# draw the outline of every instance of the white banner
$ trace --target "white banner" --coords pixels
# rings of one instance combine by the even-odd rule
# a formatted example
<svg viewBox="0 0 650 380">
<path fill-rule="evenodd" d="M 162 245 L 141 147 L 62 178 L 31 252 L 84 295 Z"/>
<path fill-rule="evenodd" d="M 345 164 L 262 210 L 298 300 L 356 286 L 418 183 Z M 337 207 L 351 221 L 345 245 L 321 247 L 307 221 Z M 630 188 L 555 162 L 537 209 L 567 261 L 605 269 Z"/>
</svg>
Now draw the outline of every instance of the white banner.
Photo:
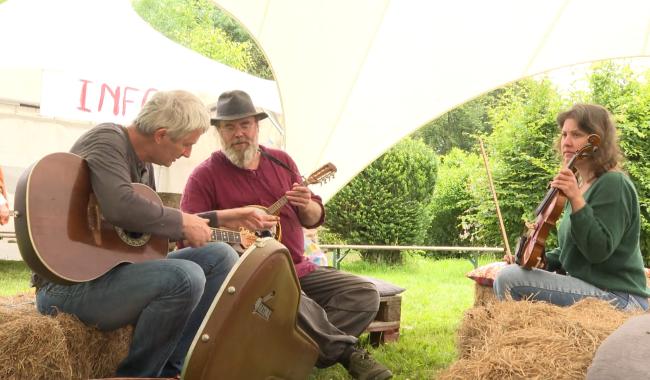
<svg viewBox="0 0 650 380">
<path fill-rule="evenodd" d="M 72 120 L 99 122 L 112 122 L 124 124 L 130 123 L 137 115 L 143 105 L 158 89 L 142 81 L 132 80 L 116 80 L 75 73 L 51 70 L 43 70 L 40 112 L 44 116 Z"/>
</svg>

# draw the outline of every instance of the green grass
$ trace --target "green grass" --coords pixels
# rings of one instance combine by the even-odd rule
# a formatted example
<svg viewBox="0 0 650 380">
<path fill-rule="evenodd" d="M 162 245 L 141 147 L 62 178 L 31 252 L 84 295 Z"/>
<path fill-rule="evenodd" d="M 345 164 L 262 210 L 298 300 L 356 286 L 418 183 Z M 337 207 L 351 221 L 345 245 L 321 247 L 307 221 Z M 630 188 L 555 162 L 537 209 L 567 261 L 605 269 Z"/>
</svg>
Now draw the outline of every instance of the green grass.
<svg viewBox="0 0 650 380">
<path fill-rule="evenodd" d="M 456 359 L 456 332 L 464 312 L 473 305 L 474 283 L 464 275 L 474 267 L 468 260 L 458 259 L 432 260 L 413 254 L 406 254 L 403 266 L 393 267 L 381 265 L 373 265 L 348 257 L 342 264 L 342 269 L 350 272 L 379 278 L 401 286 L 408 290 L 402 294 L 402 305 L 400 339 L 397 343 L 390 343 L 376 349 L 366 347 L 376 359 L 388 366 L 393 371 L 395 379 L 433 379 L 440 370 L 449 366 Z M 338 379 L 350 379 L 343 367 L 338 365 L 322 370 L 315 370 L 311 377 L 312 380 Z M 486 256 L 481 262 L 494 261 L 494 257 Z M 363 337 L 362 342 L 367 343 Z"/>
<path fill-rule="evenodd" d="M 405 261 L 403 266 L 393 267 L 381 265 L 372 265 L 358 260 L 358 256 L 350 254 L 342 264 L 342 269 L 353 273 L 376 277 L 406 288 L 402 300 L 401 329 L 399 342 L 387 344 L 378 348 L 366 347 L 374 357 L 389 367 L 395 375 L 393 379 L 433 379 L 440 370 L 449 366 L 456 359 L 456 332 L 464 312 L 473 305 L 473 282 L 465 277 L 465 273 L 474 268 L 468 260 L 458 259 L 433 260 L 414 254 L 404 254 Z M 0 295 L 5 296 L 29 291 L 29 271 L 23 262 L 7 261 L 0 261 Z M 350 379 L 346 371 L 340 364 L 326 369 L 313 371 L 310 380 Z M 481 263 L 495 261 L 494 257 L 487 255 L 480 260 Z M 361 337 L 361 342 L 367 346 L 367 335 Z"/>
<path fill-rule="evenodd" d="M 9 296 L 30 291 L 30 273 L 31 273 L 25 263 L 21 261 L 0 260 L 0 296 Z"/>
</svg>

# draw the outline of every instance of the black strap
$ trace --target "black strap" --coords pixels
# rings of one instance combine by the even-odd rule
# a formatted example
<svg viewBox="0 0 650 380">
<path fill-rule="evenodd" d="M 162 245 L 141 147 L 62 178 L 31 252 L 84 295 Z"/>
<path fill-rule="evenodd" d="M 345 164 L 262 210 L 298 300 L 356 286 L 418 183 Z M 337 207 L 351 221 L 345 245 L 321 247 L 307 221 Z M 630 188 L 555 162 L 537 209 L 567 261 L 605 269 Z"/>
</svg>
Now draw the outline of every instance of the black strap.
<svg viewBox="0 0 650 380">
<path fill-rule="evenodd" d="M 270 154 L 266 152 L 260 147 L 258 147 L 258 151 L 265 157 L 269 159 L 274 163 L 279 165 L 284 168 L 291 173 L 298 176 L 298 177 L 302 178 L 302 176 L 298 173 L 294 172 L 287 164 L 281 161 Z"/>
</svg>

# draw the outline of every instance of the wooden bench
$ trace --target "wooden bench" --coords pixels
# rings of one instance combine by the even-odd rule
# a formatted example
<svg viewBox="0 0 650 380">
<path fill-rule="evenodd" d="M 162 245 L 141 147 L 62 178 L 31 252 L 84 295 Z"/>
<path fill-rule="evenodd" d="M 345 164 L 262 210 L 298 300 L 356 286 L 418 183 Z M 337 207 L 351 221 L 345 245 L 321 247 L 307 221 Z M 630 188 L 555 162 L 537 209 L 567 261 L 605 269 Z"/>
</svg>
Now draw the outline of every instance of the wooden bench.
<svg viewBox="0 0 650 380">
<path fill-rule="evenodd" d="M 380 304 L 379 309 L 374 321 L 370 324 L 366 330 L 369 334 L 369 340 L 371 345 L 376 347 L 387 342 L 393 342 L 399 339 L 399 333 L 401 317 L 401 295 L 396 295 L 392 296 L 384 296 L 380 297 Z"/>
</svg>

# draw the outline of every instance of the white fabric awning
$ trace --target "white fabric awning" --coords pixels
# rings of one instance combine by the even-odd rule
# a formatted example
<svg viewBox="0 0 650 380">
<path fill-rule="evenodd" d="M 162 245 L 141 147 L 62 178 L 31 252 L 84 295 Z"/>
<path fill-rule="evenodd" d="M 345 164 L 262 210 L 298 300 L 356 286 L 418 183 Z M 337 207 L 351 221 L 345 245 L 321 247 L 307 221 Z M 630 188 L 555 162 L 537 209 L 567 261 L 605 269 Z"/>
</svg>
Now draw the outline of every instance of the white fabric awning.
<svg viewBox="0 0 650 380">
<path fill-rule="evenodd" d="M 207 58 L 164 37 L 138 16 L 128 0 L 8 0 L 0 5 L 0 34 L 2 41 L 0 48 L 0 136 L 0 165 L 19 171 L 49 153 L 68 150 L 79 136 L 95 123 L 112 121 L 124 124 L 130 123 L 152 90 L 184 89 L 196 93 L 207 104 L 215 102 L 222 91 L 242 89 L 248 92 L 259 107 L 281 114 L 281 107 L 275 82 L 258 78 Z M 199 140 L 190 159 L 183 159 L 170 168 L 160 168 L 157 177 L 159 190 L 181 192 L 191 170 L 207 157 L 218 145 L 216 138 L 210 133 Z M 263 137 L 266 144 L 283 145 L 283 136 L 278 137 L 277 132 Z"/>
<path fill-rule="evenodd" d="M 128 86 L 137 87 L 143 91 L 149 88 L 164 90 L 181 88 L 195 92 L 208 103 L 215 102 L 220 92 L 241 88 L 251 93 L 259 106 L 280 113 L 281 109 L 275 82 L 261 79 L 234 69 L 203 56 L 168 39 L 156 31 L 135 13 L 129 0 L 8 0 L 0 6 L 0 34 L 2 38 L 2 50 L 0 54 L 0 70 L 11 73 L 0 77 L 3 85 L 0 91 L 0 99 L 15 99 L 29 103 L 39 103 L 41 98 L 41 87 L 33 86 L 27 92 L 24 85 L 43 70 L 47 71 L 50 77 L 57 76 L 59 81 L 66 78 L 94 80 L 89 90 L 104 83 L 123 89 Z M 100 116 L 95 121 L 107 121 Z"/>
<path fill-rule="evenodd" d="M 569 65 L 611 58 L 650 56 L 650 0 L 487 0 L 422 1 L 414 0 L 263 0 L 257 1 L 213 0 L 246 26 L 268 56 L 278 84 L 285 120 L 287 150 L 293 155 L 303 173 L 308 173 L 329 160 L 339 168 L 336 179 L 316 191 L 327 199 L 365 167 L 405 135 L 445 112 L 485 92 L 521 78 Z"/>
<path fill-rule="evenodd" d="M 335 179 L 317 190 L 326 200 L 377 157 L 410 132 L 452 108 L 486 92 L 523 77 L 574 64 L 612 58 L 650 57 L 650 0 L 466 0 L 444 1 L 397 0 L 213 0 L 249 29 L 271 63 L 277 83 L 258 79 L 207 59 L 162 37 L 136 15 L 128 0 L 8 0 L 0 5 L 0 31 L 3 41 L 0 57 L 0 99 L 45 106 L 40 110 L 53 117 L 47 125 L 57 124 L 39 135 L 53 138 L 31 139 L 29 147 L 16 146 L 21 137 L 0 141 L 0 162 L 20 167 L 40 153 L 67 149 L 79 132 L 79 124 L 67 129 L 59 126 L 62 117 L 43 104 L 43 77 L 58 88 L 79 78 L 89 78 L 129 87 L 166 89 L 181 87 L 199 94 L 207 102 L 213 102 L 221 91 L 239 88 L 249 92 L 258 106 L 284 113 L 286 147 L 305 175 L 331 160 L 339 169 Z M 171 188 L 177 192 L 183 177 L 212 150 L 212 145 L 197 149 L 191 160 L 172 168 L 180 172 Z M 0 131 L 11 138 L 18 134 L 18 123 L 0 121 Z M 71 96 L 72 103 L 56 104 L 53 109 L 78 106 L 79 97 Z M 31 121 L 22 122 L 31 137 L 39 130 Z M 124 103 L 126 109 L 139 101 L 137 95 Z M 43 144 L 41 151 L 32 145 Z"/>
</svg>

